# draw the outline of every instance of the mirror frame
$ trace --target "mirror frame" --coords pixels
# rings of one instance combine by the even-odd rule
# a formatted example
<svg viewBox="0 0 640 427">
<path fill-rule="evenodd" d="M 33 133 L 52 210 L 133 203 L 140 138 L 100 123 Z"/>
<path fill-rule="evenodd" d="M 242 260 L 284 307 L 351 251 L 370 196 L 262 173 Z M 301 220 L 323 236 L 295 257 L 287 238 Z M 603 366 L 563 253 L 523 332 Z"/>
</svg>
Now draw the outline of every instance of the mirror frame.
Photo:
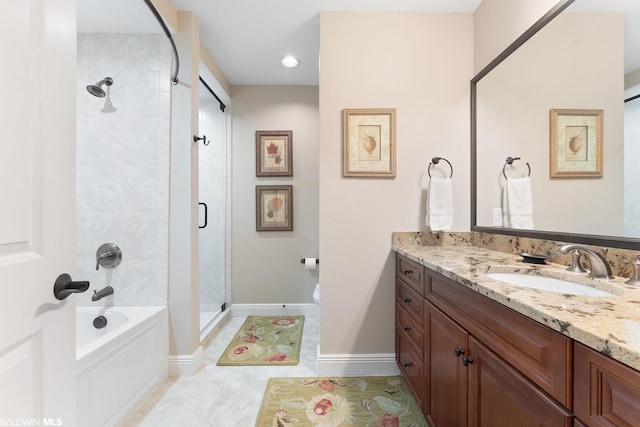
<svg viewBox="0 0 640 427">
<path fill-rule="evenodd" d="M 477 120 L 477 98 L 476 87 L 478 82 L 563 11 L 576 0 L 560 0 L 559 2 L 484 68 L 471 80 L 470 97 L 471 107 L 471 231 L 517 236 L 531 238 L 611 247 L 636 250 L 640 250 L 640 239 L 629 238 L 625 237 L 582 234 L 518 229 L 478 226 L 476 213 L 477 205 Z"/>
</svg>

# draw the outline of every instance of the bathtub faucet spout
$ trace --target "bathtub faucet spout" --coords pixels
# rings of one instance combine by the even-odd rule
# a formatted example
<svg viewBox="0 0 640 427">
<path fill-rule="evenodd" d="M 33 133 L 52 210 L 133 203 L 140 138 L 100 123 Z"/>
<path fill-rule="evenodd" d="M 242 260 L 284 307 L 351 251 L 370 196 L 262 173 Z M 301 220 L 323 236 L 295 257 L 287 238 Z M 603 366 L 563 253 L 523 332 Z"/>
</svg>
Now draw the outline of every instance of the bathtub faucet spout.
<svg viewBox="0 0 640 427">
<path fill-rule="evenodd" d="M 94 290 L 94 294 L 92 297 L 92 301 L 97 301 L 109 295 L 115 294 L 114 293 L 114 289 L 110 286 L 108 286 L 98 291 Z"/>
</svg>

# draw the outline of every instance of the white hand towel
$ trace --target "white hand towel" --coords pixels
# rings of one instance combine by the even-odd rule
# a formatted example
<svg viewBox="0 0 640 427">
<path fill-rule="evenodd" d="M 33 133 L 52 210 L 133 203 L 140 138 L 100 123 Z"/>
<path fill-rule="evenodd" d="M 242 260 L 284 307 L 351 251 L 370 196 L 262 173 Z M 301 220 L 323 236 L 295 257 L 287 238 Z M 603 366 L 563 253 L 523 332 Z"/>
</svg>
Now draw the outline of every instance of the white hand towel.
<svg viewBox="0 0 640 427">
<path fill-rule="evenodd" d="M 432 232 L 451 229 L 453 224 L 452 182 L 450 178 L 438 178 L 432 177 L 430 180 L 427 201 L 426 225 L 429 226 Z"/>
<path fill-rule="evenodd" d="M 531 185 L 529 177 L 525 177 L 516 179 L 507 178 L 503 192 L 503 226 L 506 227 L 522 229 L 533 229 L 534 225 L 533 220 L 533 207 Z"/>
</svg>

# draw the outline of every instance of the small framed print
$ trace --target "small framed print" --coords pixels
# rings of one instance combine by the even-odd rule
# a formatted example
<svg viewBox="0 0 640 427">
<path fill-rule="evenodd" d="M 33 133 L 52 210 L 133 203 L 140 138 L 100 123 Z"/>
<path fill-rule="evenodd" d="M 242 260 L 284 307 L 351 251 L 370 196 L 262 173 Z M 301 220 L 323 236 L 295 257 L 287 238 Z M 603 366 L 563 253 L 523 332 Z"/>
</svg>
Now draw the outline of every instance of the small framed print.
<svg viewBox="0 0 640 427">
<path fill-rule="evenodd" d="M 256 187 L 256 231 L 293 231 L 292 190 L 292 185 L 260 185 Z"/>
<path fill-rule="evenodd" d="M 292 141 L 292 130 L 282 130 L 280 131 L 256 131 L 256 176 L 260 177 L 289 176 L 293 176 Z"/>
<path fill-rule="evenodd" d="M 563 109 L 551 109 L 550 114 L 550 178 L 603 177 L 602 159 L 603 129 L 603 110 Z"/>
<path fill-rule="evenodd" d="M 394 178 L 396 174 L 396 143 L 395 138 L 396 128 L 395 109 L 344 109 L 343 114 L 343 177 L 387 177 Z"/>
</svg>

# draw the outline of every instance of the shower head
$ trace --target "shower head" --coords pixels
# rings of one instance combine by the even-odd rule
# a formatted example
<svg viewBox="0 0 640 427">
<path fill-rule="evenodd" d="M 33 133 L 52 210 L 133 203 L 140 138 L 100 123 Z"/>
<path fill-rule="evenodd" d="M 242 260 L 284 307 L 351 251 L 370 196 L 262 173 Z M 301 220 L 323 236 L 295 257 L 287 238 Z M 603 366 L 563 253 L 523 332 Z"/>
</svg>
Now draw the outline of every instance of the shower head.
<svg viewBox="0 0 640 427">
<path fill-rule="evenodd" d="M 102 85 L 111 86 L 113 83 L 113 79 L 109 77 L 107 77 L 102 80 L 98 82 L 94 85 L 90 85 L 86 86 L 87 91 L 92 95 L 101 98 L 105 97 L 106 95 L 105 91 L 102 89 Z"/>
</svg>

